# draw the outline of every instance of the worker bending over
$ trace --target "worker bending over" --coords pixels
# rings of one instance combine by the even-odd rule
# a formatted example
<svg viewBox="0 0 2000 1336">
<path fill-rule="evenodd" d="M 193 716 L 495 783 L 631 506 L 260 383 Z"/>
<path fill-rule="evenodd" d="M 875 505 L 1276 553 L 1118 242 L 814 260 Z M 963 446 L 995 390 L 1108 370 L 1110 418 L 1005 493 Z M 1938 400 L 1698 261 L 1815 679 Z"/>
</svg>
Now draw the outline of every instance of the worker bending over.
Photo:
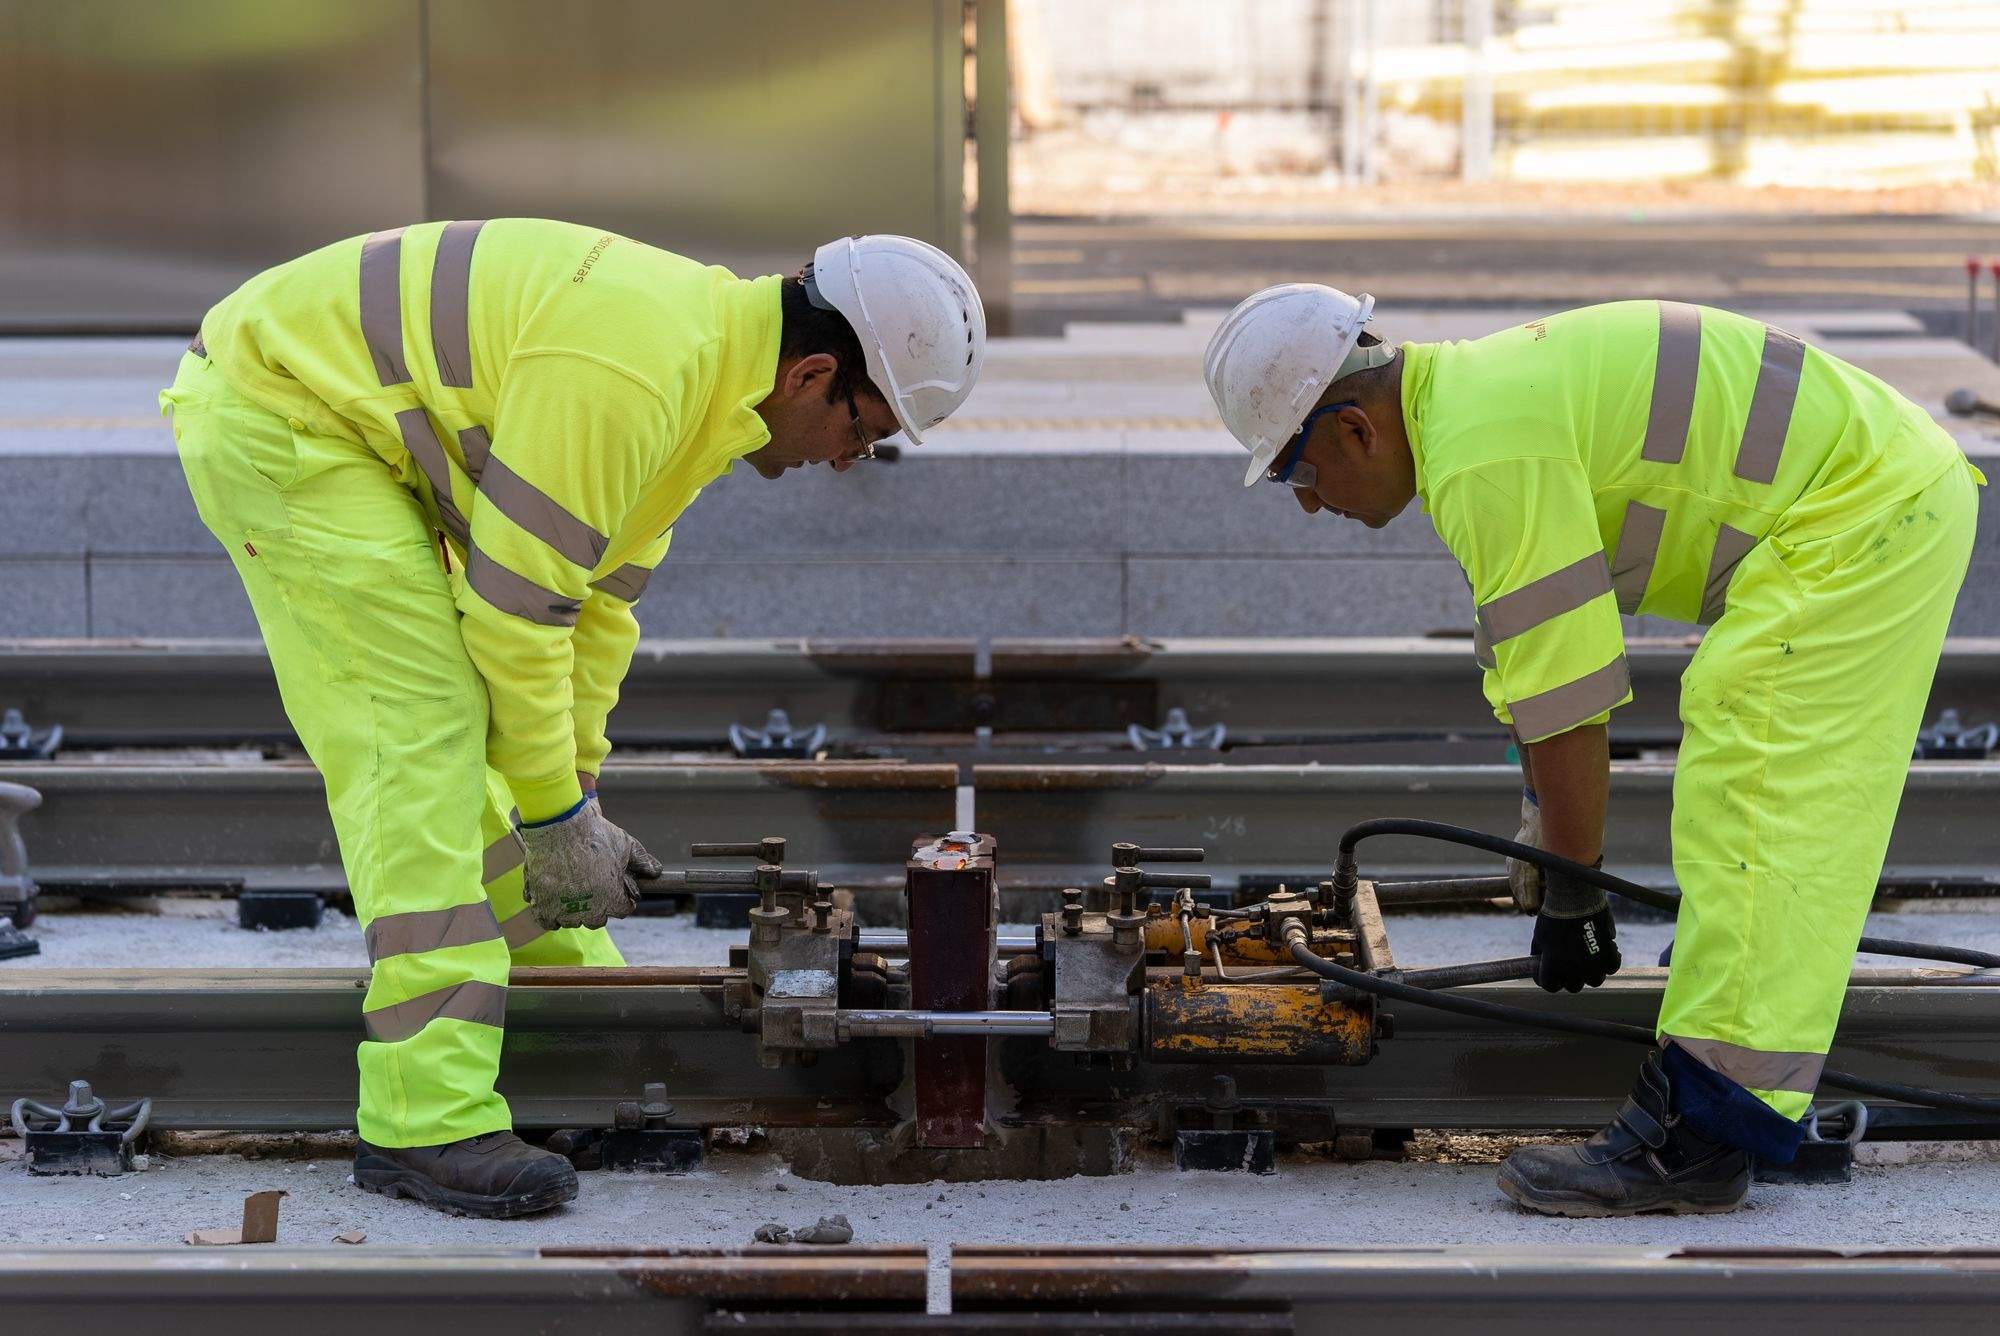
<svg viewBox="0 0 2000 1336">
<path fill-rule="evenodd" d="M 931 246 L 899 236 L 844 238 L 821 247 L 799 277 L 749 279 L 598 230 L 548 220 L 416 224 L 339 242 L 252 279 L 208 313 L 164 401 L 198 512 L 232 558 L 259 622 L 289 717 L 320 772 L 373 968 L 363 1008 L 356 1185 L 461 1214 L 521 1216 L 573 1199 L 578 1183 L 567 1160 L 519 1141 L 496 1083 L 509 965 L 621 965 L 603 924 L 635 908 L 638 880 L 659 876 L 659 863 L 599 810 L 596 777 L 609 749 L 605 726 L 639 634 L 632 608 L 668 547 L 671 527 L 704 486 L 744 458 L 766 479 L 817 462 L 842 472 L 899 429 L 914 442 L 965 400 L 984 361 L 984 311 L 962 267 Z"/>
<path fill-rule="evenodd" d="M 1682 904 L 1657 1039 L 1618 1118 L 1585 1145 L 1519 1149 L 1501 1167 L 1500 1189 L 1527 1208 L 1563 1216 L 1730 1210 L 1746 1195 L 1752 1156 L 1790 1161 L 1823 1064 L 1883 859 L 1956 593 L 1968 567 L 1981 477 L 1931 417 L 1878 379 L 1772 326 L 1728 312 L 1674 302 L 1630 301 L 1577 309 L 1469 342 L 1387 346 L 1363 331 L 1374 303 L 1321 286 L 1286 284 L 1254 295 L 1228 315 L 1206 351 L 1206 381 L 1227 429 L 1253 453 L 1246 486 L 1262 478 L 1291 486 L 1301 508 L 1384 526 L 1417 497 L 1469 579 L 1477 611 L 1475 648 L 1490 705 L 1519 740 L 1525 777 L 1522 840 L 1583 865 L 1600 864 L 1609 772 L 1606 717 L 1631 696 L 1619 614 L 1646 613 L 1710 626 L 1684 677 L 1671 835 Z M 1550 991 L 1599 985 L 1620 963 L 1605 893 L 1564 875 L 1513 865 L 1515 900 L 1536 918 L 1537 982 Z"/>
</svg>

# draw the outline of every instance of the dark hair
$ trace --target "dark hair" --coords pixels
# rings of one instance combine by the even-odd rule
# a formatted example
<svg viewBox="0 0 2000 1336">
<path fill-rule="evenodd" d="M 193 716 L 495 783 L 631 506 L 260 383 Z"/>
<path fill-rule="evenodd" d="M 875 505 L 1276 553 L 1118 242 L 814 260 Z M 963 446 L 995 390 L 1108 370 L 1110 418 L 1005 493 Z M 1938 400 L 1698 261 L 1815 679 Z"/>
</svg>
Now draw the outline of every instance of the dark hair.
<svg viewBox="0 0 2000 1336">
<path fill-rule="evenodd" d="M 868 377 L 863 349 L 852 327 L 839 311 L 814 306 L 808 298 L 800 277 L 785 278 L 781 288 L 781 358 L 798 358 L 821 353 L 833 356 L 838 364 L 828 402 L 853 392 L 882 397 Z"/>
</svg>

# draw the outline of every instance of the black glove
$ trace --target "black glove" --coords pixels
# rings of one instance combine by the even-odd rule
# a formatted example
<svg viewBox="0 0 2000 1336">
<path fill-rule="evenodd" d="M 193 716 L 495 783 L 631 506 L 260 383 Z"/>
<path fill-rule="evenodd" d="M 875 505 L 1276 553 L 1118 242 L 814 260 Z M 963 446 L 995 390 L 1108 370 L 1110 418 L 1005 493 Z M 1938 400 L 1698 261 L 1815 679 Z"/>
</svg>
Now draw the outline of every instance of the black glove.
<svg viewBox="0 0 2000 1336">
<path fill-rule="evenodd" d="M 1621 967 L 1621 958 L 1615 940 L 1615 925 L 1604 890 L 1557 871 L 1544 871 L 1544 897 L 1532 938 L 1531 952 L 1540 959 L 1534 981 L 1546 991 L 1580 992 L 1585 986 L 1596 987 Z"/>
</svg>

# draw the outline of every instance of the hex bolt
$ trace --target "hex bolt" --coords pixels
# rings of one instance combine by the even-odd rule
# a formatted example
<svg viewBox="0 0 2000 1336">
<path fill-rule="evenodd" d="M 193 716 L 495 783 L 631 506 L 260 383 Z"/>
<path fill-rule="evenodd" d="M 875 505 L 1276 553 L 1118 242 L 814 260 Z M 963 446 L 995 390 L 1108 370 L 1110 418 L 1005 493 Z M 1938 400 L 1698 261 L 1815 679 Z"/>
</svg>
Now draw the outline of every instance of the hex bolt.
<svg viewBox="0 0 2000 1336">
<path fill-rule="evenodd" d="M 665 1084 L 658 1082 L 647 1082 L 643 1088 L 640 1112 L 647 1125 L 655 1127 L 663 1126 L 675 1113 L 674 1106 L 667 1100 Z"/>
<path fill-rule="evenodd" d="M 103 1102 L 95 1096 L 91 1084 L 86 1080 L 73 1080 L 69 1085 L 69 1096 L 61 1112 L 73 1123 L 96 1117 L 104 1111 Z"/>
</svg>

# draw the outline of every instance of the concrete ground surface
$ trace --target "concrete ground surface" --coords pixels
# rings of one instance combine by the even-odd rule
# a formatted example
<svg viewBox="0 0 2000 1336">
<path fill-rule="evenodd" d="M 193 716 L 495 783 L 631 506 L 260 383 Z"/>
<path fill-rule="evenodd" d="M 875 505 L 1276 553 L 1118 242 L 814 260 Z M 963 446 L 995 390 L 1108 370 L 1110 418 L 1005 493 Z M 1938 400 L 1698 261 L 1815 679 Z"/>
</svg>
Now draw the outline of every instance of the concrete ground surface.
<svg viewBox="0 0 2000 1336">
<path fill-rule="evenodd" d="M 234 1224 L 247 1193 L 284 1188 L 279 1244 L 318 1247 L 345 1230 L 364 1230 L 368 1246 L 524 1244 L 739 1247 L 766 1221 L 801 1226 L 834 1212 L 848 1216 L 859 1244 L 1005 1243 L 1377 1246 L 1591 1246 L 1967 1248 L 2000 1243 L 2000 1145 L 1868 1146 L 1854 1182 L 1843 1187 L 1755 1186 L 1746 1208 L 1730 1216 L 1587 1222 L 1533 1218 L 1497 1196 L 1491 1162 L 1512 1144 L 1502 1139 L 1423 1137 L 1415 1162 L 1354 1164 L 1290 1155 L 1273 1178 L 1179 1174 L 1152 1152 L 1130 1174 L 1042 1183 L 844 1187 L 795 1178 L 775 1157 L 754 1150 L 712 1152 L 702 1171 L 682 1178 L 587 1172 L 577 1204 L 529 1222 L 452 1220 L 411 1204 L 363 1194 L 349 1184 L 346 1152 L 321 1142 L 306 1159 L 247 1159 L 235 1154 L 156 1154 L 142 1172 L 111 1180 L 30 1177 L 13 1141 L 0 1141 L 0 1242 L 16 1244 L 176 1243 L 188 1230 Z M 332 911 L 318 931 L 243 933 L 227 900 L 162 898 L 122 908 L 81 911 L 56 904 L 33 928 L 44 954 L 0 965 L 0 972 L 107 966 L 362 965 L 362 939 L 352 920 Z M 1391 938 L 1406 965 L 1514 955 L 1525 949 L 1527 925 L 1509 914 L 1395 915 Z M 740 932 L 695 928 L 685 917 L 629 920 L 613 929 L 633 963 L 716 963 Z M 1945 903 L 1917 905 L 1871 917 L 1870 931 L 2000 950 L 2000 914 Z M 1620 935 L 1629 960 L 1649 962 L 1667 940 L 1671 925 L 1631 920 Z"/>
</svg>

